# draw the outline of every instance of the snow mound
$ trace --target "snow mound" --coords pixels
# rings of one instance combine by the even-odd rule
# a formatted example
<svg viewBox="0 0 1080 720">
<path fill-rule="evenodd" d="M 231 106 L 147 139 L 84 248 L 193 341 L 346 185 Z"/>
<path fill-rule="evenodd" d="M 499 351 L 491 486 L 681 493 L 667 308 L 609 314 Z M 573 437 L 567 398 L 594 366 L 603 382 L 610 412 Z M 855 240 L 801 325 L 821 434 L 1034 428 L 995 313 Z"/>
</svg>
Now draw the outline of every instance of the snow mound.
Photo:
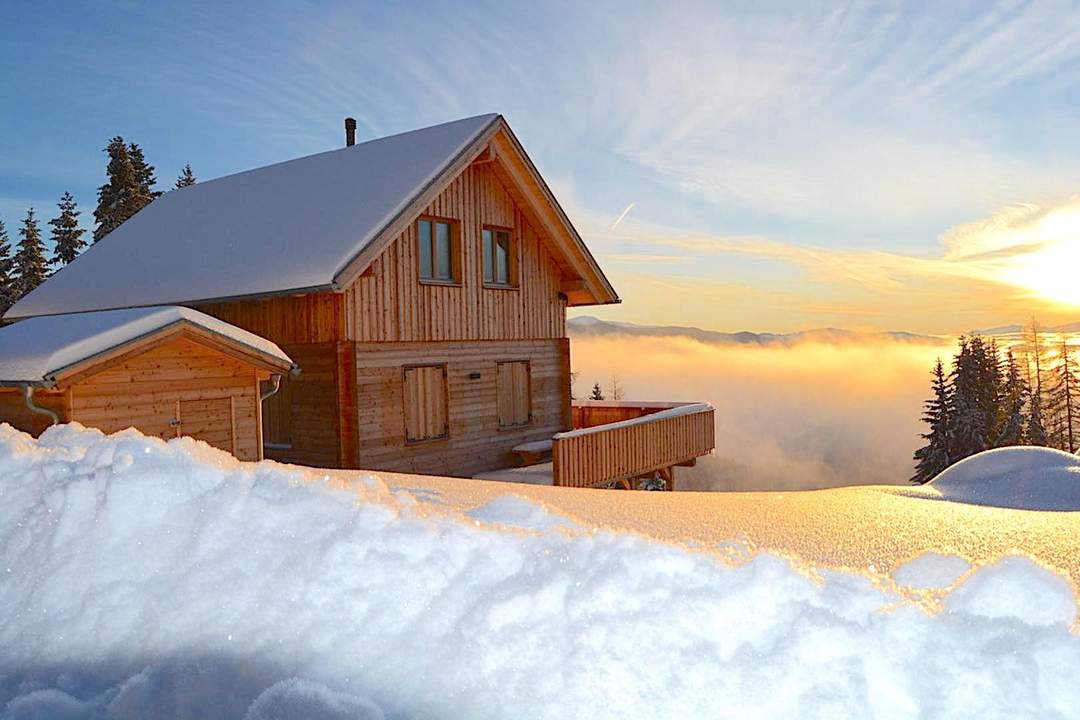
<svg viewBox="0 0 1080 720">
<path fill-rule="evenodd" d="M 1019 557 L 971 570 L 945 598 L 946 612 L 928 614 L 864 575 L 822 569 L 812 574 L 768 553 L 731 567 L 710 554 L 598 528 L 565 528 L 539 506 L 498 497 L 473 512 L 485 522 L 408 493 L 392 492 L 376 477 L 357 473 L 350 489 L 334 486 L 314 471 L 270 463 L 243 463 L 193 440 L 163 441 L 129 432 L 108 436 L 72 425 L 52 428 L 38 441 L 0 424 L 0 718 L 187 718 L 267 720 L 271 718 L 596 718 L 1069 717 L 1080 704 L 1080 638 L 1069 631 L 1076 605 L 1064 580 Z"/>
<path fill-rule="evenodd" d="M 962 576 L 971 569 L 971 564 L 963 558 L 931 552 L 927 552 L 897 568 L 893 573 L 893 579 L 897 584 L 919 590 L 947 588 L 952 585 Z"/>
<path fill-rule="evenodd" d="M 551 512 L 539 504 L 511 495 L 496 497 L 467 513 L 471 517 L 482 522 L 498 524 L 527 530 L 546 531 L 559 527 L 570 528 L 578 527 L 575 523 L 564 517 Z"/>
<path fill-rule="evenodd" d="M 952 501 L 1017 509 L 1067 511 L 1080 511 L 1080 457 L 1066 452 L 1040 447 L 1009 447 L 986 451 L 967 458 L 946 469 L 925 487 L 932 495 Z"/>
<path fill-rule="evenodd" d="M 1072 623 L 1076 616 L 1077 610 L 1075 595 L 1069 583 L 1057 575 L 1040 567 L 1027 558 L 1014 556 L 1005 558 L 977 573 L 947 598 L 946 607 L 950 612 L 959 612 L 995 619 L 1013 619 L 1029 624 L 1051 625 Z"/>
</svg>

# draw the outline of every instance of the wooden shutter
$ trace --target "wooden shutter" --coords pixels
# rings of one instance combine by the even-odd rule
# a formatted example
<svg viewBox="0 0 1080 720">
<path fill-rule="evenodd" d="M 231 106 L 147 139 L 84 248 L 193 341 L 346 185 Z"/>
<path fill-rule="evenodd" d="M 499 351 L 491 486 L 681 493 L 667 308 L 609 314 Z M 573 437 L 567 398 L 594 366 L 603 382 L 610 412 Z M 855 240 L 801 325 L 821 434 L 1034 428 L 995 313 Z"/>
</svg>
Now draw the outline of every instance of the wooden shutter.
<svg viewBox="0 0 1080 720">
<path fill-rule="evenodd" d="M 531 383 L 529 361 L 497 362 L 497 395 L 499 426 L 503 428 L 529 424 L 531 420 Z"/>
<path fill-rule="evenodd" d="M 406 442 L 418 442 L 449 437 L 447 369 L 445 365 L 430 365 L 428 366 L 412 366 L 404 368 L 404 407 Z"/>
</svg>

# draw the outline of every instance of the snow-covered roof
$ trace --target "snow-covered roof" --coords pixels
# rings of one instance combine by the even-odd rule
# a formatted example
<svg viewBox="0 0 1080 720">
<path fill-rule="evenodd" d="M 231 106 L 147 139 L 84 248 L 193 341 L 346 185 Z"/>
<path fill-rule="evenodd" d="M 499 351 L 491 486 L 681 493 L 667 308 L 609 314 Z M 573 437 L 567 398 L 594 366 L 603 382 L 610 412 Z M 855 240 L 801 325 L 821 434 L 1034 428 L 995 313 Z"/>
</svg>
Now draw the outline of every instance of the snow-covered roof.
<svg viewBox="0 0 1080 720">
<path fill-rule="evenodd" d="M 185 325 L 194 326 L 238 344 L 269 361 L 286 369 L 292 366 L 292 360 L 273 342 L 200 312 L 184 307 L 163 307 L 130 309 L 30 318 L 0 329 L 0 385 L 24 384 L 48 385 L 59 372 L 121 346 L 173 326 Z"/>
<path fill-rule="evenodd" d="M 487 114 L 404 133 L 244 172 L 167 192 L 18 302 L 4 317 L 11 319 L 54 314 L 203 301 L 331 289 L 337 276 L 381 231 L 501 117 Z"/>
</svg>

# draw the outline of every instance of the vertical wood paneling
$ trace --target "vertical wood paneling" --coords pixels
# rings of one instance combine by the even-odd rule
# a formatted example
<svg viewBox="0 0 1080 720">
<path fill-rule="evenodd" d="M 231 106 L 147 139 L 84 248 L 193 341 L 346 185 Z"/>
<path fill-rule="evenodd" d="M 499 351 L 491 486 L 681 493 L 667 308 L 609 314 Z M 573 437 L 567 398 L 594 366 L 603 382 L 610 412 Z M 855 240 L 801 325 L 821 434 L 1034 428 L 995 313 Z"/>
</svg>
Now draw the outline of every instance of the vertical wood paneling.
<svg viewBox="0 0 1080 720">
<path fill-rule="evenodd" d="M 351 315 L 351 309 L 346 309 L 344 293 L 320 293 L 296 296 L 276 297 L 253 300 L 197 305 L 195 309 L 270 340 L 280 345 L 298 343 L 315 343 L 346 339 L 347 332 L 346 321 Z"/>
<path fill-rule="evenodd" d="M 565 301 L 560 299 L 560 271 L 546 239 L 532 226 L 487 165 L 474 165 L 465 169 L 421 214 L 455 220 L 459 237 L 461 281 L 457 287 L 420 283 L 416 245 L 417 233 L 414 222 L 373 262 L 369 273 L 357 279 L 343 296 L 352 307 L 343 315 L 354 319 L 348 330 L 357 342 L 434 342 L 464 340 L 548 339 L 565 336 Z M 518 287 L 511 289 L 483 287 L 481 229 L 486 224 L 513 228 L 517 251 Z"/>
<path fill-rule="evenodd" d="M 563 406 L 569 381 L 567 339 L 546 340 L 421 343 L 373 343 L 356 345 L 358 457 L 361 468 L 465 476 L 515 464 L 511 449 L 520 443 L 546 439 L 570 426 Z M 437 363 L 446 365 L 449 435 L 445 439 L 409 444 L 406 433 L 418 432 L 419 424 L 406 419 L 404 408 L 421 401 L 403 378 L 403 367 Z M 532 420 L 526 424 L 510 428 L 499 428 L 498 362 L 529 357 Z"/>
</svg>

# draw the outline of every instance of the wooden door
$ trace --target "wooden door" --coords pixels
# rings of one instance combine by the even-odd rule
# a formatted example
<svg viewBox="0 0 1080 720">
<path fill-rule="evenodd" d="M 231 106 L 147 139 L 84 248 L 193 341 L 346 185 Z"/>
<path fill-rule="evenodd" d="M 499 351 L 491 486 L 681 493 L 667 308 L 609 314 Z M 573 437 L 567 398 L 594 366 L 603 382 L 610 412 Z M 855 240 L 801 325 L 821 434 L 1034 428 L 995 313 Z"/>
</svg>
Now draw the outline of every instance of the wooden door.
<svg viewBox="0 0 1080 720">
<path fill-rule="evenodd" d="M 213 446 L 231 453 L 235 453 L 235 426 L 233 402 L 232 396 L 203 400 L 182 400 L 178 402 L 179 435 L 187 436 L 204 441 Z"/>
</svg>

